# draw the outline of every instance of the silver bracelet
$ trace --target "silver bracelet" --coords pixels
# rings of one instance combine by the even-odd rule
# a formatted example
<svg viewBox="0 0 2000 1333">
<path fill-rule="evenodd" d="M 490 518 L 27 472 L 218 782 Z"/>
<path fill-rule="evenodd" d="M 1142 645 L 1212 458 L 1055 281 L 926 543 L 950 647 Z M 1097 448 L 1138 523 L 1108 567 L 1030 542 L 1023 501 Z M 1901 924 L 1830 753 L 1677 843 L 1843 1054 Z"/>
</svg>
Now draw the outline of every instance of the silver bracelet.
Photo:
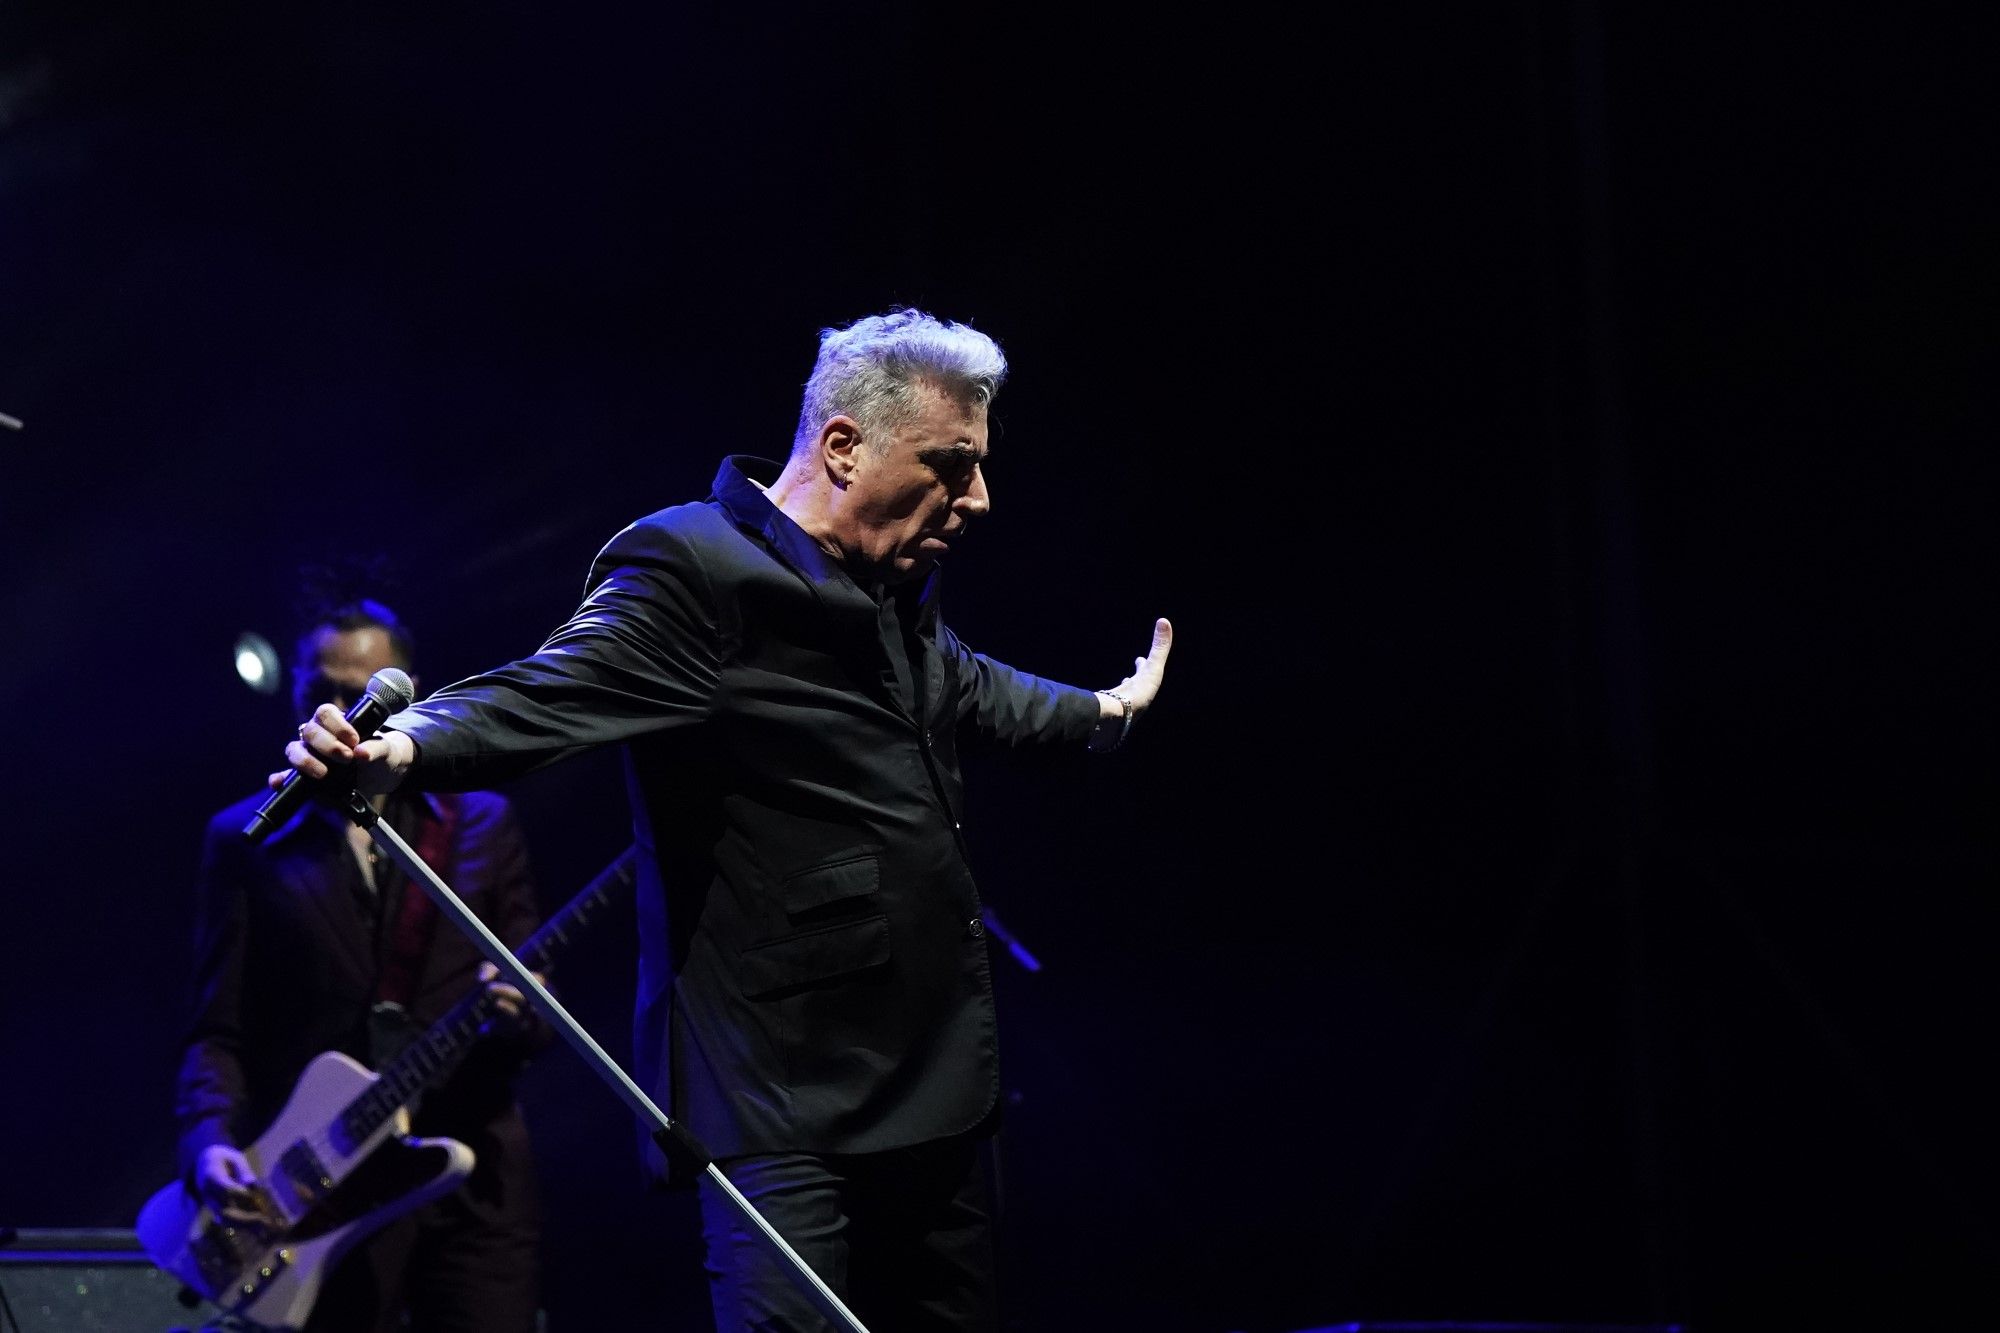
<svg viewBox="0 0 2000 1333">
<path fill-rule="evenodd" d="M 1102 693 L 1118 702 L 1121 708 L 1121 719 L 1117 739 L 1104 749 L 1108 752 L 1122 747 L 1129 735 L 1135 715 L 1132 703 L 1129 699 L 1112 691 L 1107 690 Z"/>
</svg>

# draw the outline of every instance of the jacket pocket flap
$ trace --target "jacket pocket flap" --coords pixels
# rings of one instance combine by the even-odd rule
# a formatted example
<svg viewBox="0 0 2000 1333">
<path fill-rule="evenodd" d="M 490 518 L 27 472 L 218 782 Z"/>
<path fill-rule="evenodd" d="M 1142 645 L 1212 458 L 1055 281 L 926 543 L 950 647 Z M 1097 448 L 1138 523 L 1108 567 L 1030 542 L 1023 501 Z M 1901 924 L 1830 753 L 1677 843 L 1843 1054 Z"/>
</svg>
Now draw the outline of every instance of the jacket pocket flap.
<svg viewBox="0 0 2000 1333">
<path fill-rule="evenodd" d="M 743 995 L 753 999 L 771 997 L 780 992 L 817 983 L 887 963 L 891 955 L 888 917 L 884 914 L 832 925 L 745 948 L 741 956 Z"/>
<path fill-rule="evenodd" d="M 800 916 L 835 903 L 876 893 L 880 885 L 879 863 L 874 853 L 861 853 L 794 873 L 781 882 L 777 894 L 780 904 L 789 915 Z"/>
</svg>

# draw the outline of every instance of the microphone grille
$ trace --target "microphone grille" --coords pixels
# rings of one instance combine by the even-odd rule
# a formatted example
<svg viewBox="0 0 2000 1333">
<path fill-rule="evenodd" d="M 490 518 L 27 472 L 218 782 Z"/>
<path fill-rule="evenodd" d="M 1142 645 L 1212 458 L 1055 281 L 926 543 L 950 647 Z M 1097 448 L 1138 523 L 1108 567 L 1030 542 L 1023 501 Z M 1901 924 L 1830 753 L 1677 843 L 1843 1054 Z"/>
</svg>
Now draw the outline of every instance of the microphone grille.
<svg viewBox="0 0 2000 1333">
<path fill-rule="evenodd" d="M 414 686 L 409 676 L 401 669 L 394 667 L 385 667 L 372 674 L 365 689 L 366 694 L 384 706 L 389 714 L 407 708 L 414 700 Z"/>
</svg>

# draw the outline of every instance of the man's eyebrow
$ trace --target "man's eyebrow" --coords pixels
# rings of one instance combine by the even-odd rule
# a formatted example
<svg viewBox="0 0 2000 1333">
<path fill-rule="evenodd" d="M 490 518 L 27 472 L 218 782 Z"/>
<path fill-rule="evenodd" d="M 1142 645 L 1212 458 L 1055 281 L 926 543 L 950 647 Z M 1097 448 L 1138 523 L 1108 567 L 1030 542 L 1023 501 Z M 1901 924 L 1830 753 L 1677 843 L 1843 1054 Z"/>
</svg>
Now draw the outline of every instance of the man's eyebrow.
<svg viewBox="0 0 2000 1333">
<path fill-rule="evenodd" d="M 926 446 L 922 451 L 926 455 L 950 454 L 969 455 L 983 459 L 988 451 L 979 448 L 968 441 L 957 441 L 947 444 L 938 444 Z"/>
</svg>

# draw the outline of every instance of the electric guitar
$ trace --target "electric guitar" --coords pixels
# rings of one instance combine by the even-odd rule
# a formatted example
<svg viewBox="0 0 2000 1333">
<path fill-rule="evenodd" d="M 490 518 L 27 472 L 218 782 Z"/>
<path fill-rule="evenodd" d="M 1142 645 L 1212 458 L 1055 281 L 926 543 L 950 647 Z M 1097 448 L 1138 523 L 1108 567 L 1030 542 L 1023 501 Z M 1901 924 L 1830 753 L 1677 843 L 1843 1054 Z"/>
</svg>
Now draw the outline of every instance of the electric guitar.
<svg viewBox="0 0 2000 1333">
<path fill-rule="evenodd" d="M 410 1109 L 422 1091 L 443 1081 L 475 1043 L 497 1006 L 484 985 L 471 992 L 377 1073 L 338 1051 L 321 1053 L 305 1067 L 281 1113 L 244 1152 L 260 1182 L 251 1190 L 258 1221 L 237 1223 L 219 1216 L 183 1182 L 169 1183 L 147 1202 L 136 1221 L 137 1238 L 156 1265 L 226 1311 L 232 1326 L 289 1330 L 302 1327 L 333 1264 L 357 1243 L 392 1220 L 456 1188 L 473 1169 L 474 1152 L 454 1139 L 410 1137 Z M 554 955 L 630 886 L 636 876 L 637 847 L 628 848 L 515 953 L 530 970 L 545 971 Z"/>
</svg>

